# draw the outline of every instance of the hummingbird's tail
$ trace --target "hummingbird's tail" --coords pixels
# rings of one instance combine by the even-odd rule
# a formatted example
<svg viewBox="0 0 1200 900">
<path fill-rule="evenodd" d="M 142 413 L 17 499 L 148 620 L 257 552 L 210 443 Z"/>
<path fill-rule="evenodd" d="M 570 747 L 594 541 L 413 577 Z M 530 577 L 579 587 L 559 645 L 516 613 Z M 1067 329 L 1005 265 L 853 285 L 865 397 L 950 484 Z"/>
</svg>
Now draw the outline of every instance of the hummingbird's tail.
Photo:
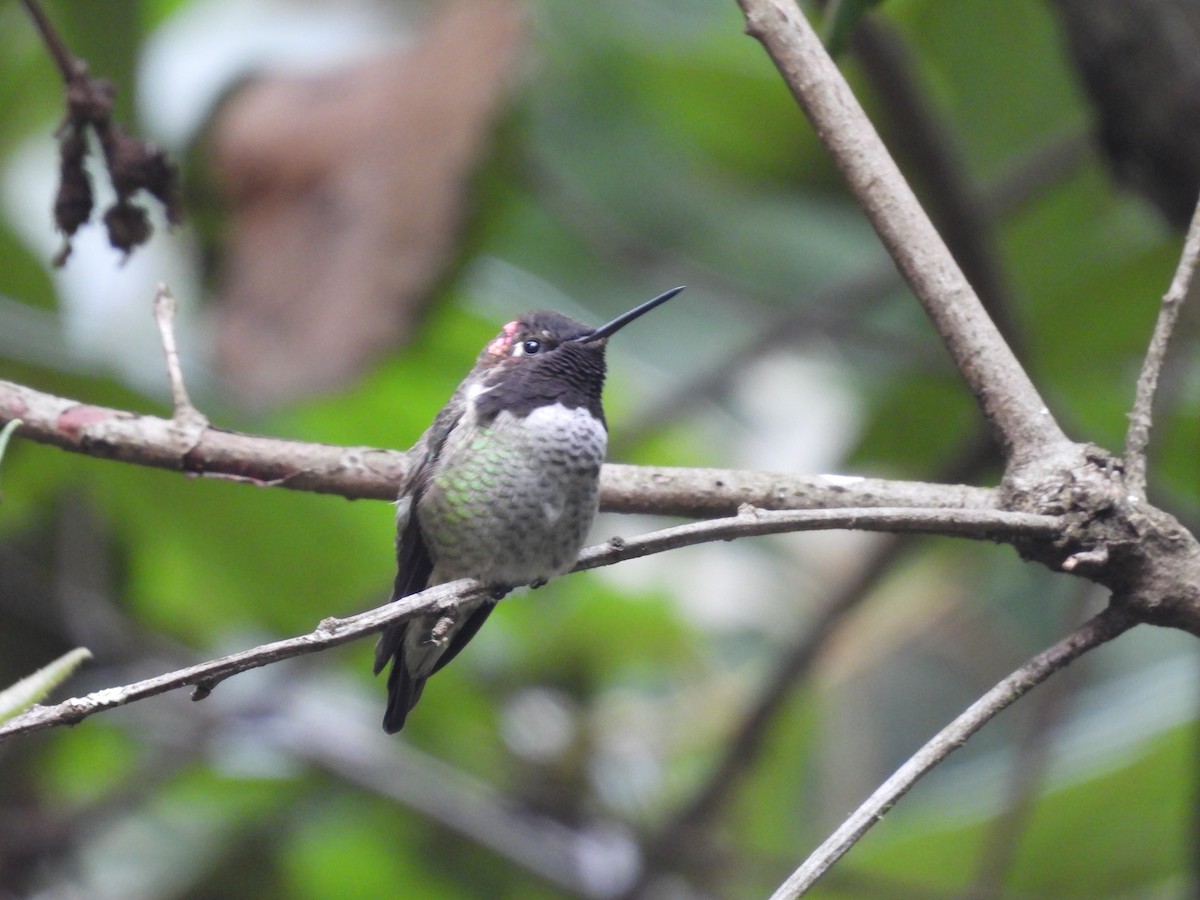
<svg viewBox="0 0 1200 900">
<path fill-rule="evenodd" d="M 391 662 L 391 669 L 388 676 L 388 699 L 383 721 L 383 729 L 389 734 L 396 733 L 403 728 L 408 714 L 418 701 L 427 678 L 418 676 L 409 668 L 413 662 L 411 653 L 405 660 L 405 638 L 409 622 L 382 632 L 376 647 L 374 672 L 377 676 Z"/>
<path fill-rule="evenodd" d="M 396 658 L 388 677 L 388 698 L 383 720 L 383 727 L 386 733 L 393 734 L 401 730 L 405 724 L 408 713 L 415 707 L 423 691 L 427 678 L 411 674 L 407 671 L 402 658 Z"/>
<path fill-rule="evenodd" d="M 442 637 L 435 638 L 441 616 L 421 616 L 383 632 L 376 647 L 374 670 L 376 676 L 391 662 L 388 678 L 388 699 L 382 726 L 389 735 L 403 729 L 408 714 L 419 701 L 427 679 L 453 660 L 476 633 L 495 607 L 495 602 L 485 602 L 470 612 Z"/>
</svg>

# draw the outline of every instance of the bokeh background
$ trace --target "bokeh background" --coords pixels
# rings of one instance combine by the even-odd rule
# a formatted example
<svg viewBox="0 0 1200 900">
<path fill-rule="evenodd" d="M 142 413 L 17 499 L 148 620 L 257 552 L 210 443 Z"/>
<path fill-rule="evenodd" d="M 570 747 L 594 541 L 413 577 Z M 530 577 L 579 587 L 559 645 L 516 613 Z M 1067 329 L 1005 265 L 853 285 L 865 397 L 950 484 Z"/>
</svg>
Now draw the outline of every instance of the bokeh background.
<svg viewBox="0 0 1200 900">
<path fill-rule="evenodd" d="M 81 230 L 65 268 L 50 267 L 61 81 L 18 2 L 0 4 L 0 376 L 79 401 L 166 415 L 170 407 L 151 307 L 156 283 L 166 280 L 185 308 L 178 329 L 193 398 L 218 426 L 303 440 L 403 448 L 415 441 L 501 322 L 544 306 L 596 323 L 678 282 L 689 291 L 612 342 L 606 400 L 614 461 L 994 484 L 1000 464 L 965 389 L 732 0 L 369 2 L 163 0 L 44 4 L 70 46 L 118 87 L 118 119 L 167 148 L 181 165 L 187 221 L 123 260 L 96 225 Z M 705 546 L 565 578 L 505 602 L 461 659 L 434 679 L 401 738 L 380 732 L 384 687 L 370 676 L 371 641 L 234 677 L 201 704 L 179 692 L 0 746 L 0 898 L 753 897 L 765 895 L 893 769 L 976 696 L 1103 603 L 1086 585 L 1021 562 L 1010 548 L 853 534 L 809 534 Z M 1136 374 L 1196 191 L 1200 27 L 1193 3 L 887 0 L 862 18 L 852 2 L 824 23 L 848 76 L 963 265 L 1069 433 L 1119 451 Z M 0 467 L 0 683 L 8 684 L 77 645 L 96 656 L 56 697 L 112 686 L 298 632 L 385 601 L 393 572 L 391 507 L 182 476 L 75 456 L 15 439 Z M 1199 836 L 1196 642 L 1144 627 L 1081 661 L 1005 713 L 905 799 L 813 893 L 821 897 L 1177 897 L 1196 891 Z M 1184 321 L 1165 380 L 1150 462 L 1152 498 L 1196 526 L 1199 381 L 1193 319 Z M 602 516 L 595 539 L 650 530 L 666 520 Z"/>
</svg>

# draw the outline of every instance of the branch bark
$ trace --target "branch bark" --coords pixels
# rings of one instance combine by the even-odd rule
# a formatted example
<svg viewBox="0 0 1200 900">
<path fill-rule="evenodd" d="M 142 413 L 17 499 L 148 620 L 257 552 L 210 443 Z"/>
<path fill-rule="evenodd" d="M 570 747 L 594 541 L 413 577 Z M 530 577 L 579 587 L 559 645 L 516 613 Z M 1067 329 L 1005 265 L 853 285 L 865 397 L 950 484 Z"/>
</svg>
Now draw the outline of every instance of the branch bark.
<svg viewBox="0 0 1200 900">
<path fill-rule="evenodd" d="M 408 464 L 406 452 L 291 441 L 227 431 L 187 418 L 163 418 L 85 404 L 0 380 L 0 425 L 21 418 L 20 437 L 94 457 L 252 484 L 339 495 L 351 499 L 393 500 Z M 985 488 L 827 475 L 809 476 L 702 468 L 655 468 L 607 464 L 602 473 L 602 509 L 612 512 L 645 513 L 703 518 L 731 514 L 745 503 L 764 509 L 842 508 L 853 507 L 999 508 L 998 492 Z"/>
</svg>

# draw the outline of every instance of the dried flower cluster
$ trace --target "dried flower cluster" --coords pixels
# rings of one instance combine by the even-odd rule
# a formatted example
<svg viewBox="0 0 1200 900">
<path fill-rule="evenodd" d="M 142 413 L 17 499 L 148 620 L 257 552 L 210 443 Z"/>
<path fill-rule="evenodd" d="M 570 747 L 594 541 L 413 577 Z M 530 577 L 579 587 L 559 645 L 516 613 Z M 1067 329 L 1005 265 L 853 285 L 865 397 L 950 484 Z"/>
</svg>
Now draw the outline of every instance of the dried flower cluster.
<svg viewBox="0 0 1200 900">
<path fill-rule="evenodd" d="M 149 142 L 132 137 L 111 118 L 115 89 L 109 80 L 89 77 L 86 65 L 76 61 L 68 78 L 66 116 L 57 133 L 60 157 L 60 182 L 54 205 L 55 222 L 67 239 L 54 261 L 57 266 L 63 265 L 71 253 L 71 238 L 81 226 L 91 219 L 94 208 L 94 192 L 86 166 L 89 149 L 88 131 L 92 133 L 103 154 L 104 163 L 117 198 L 102 216 L 111 245 L 127 254 L 147 241 L 152 231 L 147 210 L 133 201 L 138 190 L 145 190 L 163 204 L 169 222 L 176 225 L 183 217 L 178 195 L 178 172 L 165 151 Z"/>
</svg>

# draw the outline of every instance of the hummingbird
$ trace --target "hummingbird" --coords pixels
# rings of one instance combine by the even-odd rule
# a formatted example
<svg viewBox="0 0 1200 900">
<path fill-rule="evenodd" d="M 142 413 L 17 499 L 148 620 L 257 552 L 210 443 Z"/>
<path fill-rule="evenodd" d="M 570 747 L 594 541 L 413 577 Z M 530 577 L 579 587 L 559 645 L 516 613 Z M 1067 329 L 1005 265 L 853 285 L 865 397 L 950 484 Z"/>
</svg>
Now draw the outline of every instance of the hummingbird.
<svg viewBox="0 0 1200 900">
<path fill-rule="evenodd" d="M 397 571 L 391 601 L 400 600 L 432 585 L 470 577 L 489 587 L 491 598 L 454 616 L 437 614 L 417 616 L 382 632 L 376 648 L 374 670 L 376 676 L 391 662 L 383 727 L 387 733 L 399 732 L 421 695 L 427 679 L 455 658 L 478 631 L 503 595 L 522 585 L 538 586 L 573 567 L 599 508 L 599 475 L 607 450 L 607 427 L 600 399 L 606 373 L 605 351 L 607 339 L 631 322 L 678 294 L 683 285 L 665 292 L 595 329 L 552 310 L 532 311 L 509 323 L 482 349 L 472 369 L 409 453 L 410 463 L 397 500 Z"/>
</svg>

